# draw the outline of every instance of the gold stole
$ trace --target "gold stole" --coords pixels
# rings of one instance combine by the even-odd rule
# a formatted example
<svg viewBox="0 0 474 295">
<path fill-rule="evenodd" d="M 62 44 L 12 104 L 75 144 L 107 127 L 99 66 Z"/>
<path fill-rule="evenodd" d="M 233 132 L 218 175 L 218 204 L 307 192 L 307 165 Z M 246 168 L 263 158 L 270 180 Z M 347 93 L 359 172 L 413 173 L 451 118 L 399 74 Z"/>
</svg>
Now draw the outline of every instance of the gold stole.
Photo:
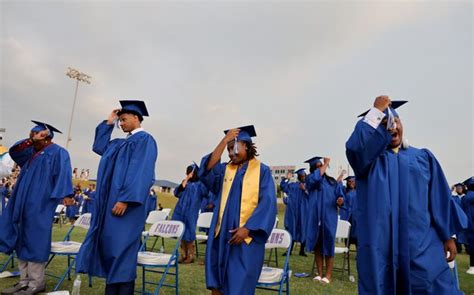
<svg viewBox="0 0 474 295">
<path fill-rule="evenodd" d="M 2 145 L 0 145 L 0 156 L 2 156 L 2 155 L 7 153 L 9 149 L 6 147 Z"/>
<path fill-rule="evenodd" d="M 247 169 L 243 179 L 240 209 L 240 227 L 244 226 L 258 205 L 259 193 L 260 169 L 260 162 L 254 158 L 249 161 Z M 222 191 L 219 214 L 217 224 L 215 230 L 215 236 L 219 235 L 222 219 L 229 195 L 238 167 L 238 165 L 233 165 L 229 163 L 226 167 Z M 250 236 L 244 240 L 248 244 L 253 240 Z"/>
</svg>

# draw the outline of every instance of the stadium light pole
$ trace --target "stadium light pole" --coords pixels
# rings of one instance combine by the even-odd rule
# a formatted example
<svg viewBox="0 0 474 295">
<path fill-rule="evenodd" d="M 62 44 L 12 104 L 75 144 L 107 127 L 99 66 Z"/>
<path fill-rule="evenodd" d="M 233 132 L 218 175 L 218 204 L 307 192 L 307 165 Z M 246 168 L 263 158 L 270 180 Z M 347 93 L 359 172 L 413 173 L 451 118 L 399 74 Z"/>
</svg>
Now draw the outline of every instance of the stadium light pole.
<svg viewBox="0 0 474 295">
<path fill-rule="evenodd" d="M 66 149 L 68 149 L 70 141 L 72 140 L 71 137 L 71 132 L 73 119 L 75 108 L 78 90 L 79 82 L 83 82 L 88 84 L 92 83 L 90 82 L 91 76 L 88 75 L 73 68 L 69 67 L 68 66 L 68 70 L 66 73 L 67 76 L 72 79 L 76 80 L 76 84 L 74 97 L 72 110 L 71 113 L 69 125 L 66 142 Z"/>
</svg>

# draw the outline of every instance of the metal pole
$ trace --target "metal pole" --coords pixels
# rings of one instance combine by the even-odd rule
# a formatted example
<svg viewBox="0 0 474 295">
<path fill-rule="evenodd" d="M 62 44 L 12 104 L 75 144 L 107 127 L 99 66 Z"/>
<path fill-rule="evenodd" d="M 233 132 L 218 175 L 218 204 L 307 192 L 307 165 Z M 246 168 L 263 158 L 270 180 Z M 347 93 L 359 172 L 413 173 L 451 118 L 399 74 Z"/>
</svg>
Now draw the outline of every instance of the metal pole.
<svg viewBox="0 0 474 295">
<path fill-rule="evenodd" d="M 70 148 L 69 147 L 69 144 L 71 140 L 70 135 L 71 137 L 71 132 L 73 119 L 75 108 L 77 96 L 79 83 L 79 80 L 76 80 L 76 85 L 74 98 L 73 105 L 70 118 L 69 127 L 67 135 L 66 149 Z"/>
</svg>

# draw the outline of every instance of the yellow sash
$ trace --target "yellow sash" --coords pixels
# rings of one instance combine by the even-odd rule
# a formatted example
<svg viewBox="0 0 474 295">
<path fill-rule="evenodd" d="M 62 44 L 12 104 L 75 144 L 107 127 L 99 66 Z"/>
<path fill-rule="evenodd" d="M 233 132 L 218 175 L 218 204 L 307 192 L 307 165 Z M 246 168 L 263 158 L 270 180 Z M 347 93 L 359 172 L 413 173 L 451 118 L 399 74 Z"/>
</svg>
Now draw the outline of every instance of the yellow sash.
<svg viewBox="0 0 474 295">
<path fill-rule="evenodd" d="M 260 162 L 255 158 L 250 160 L 243 180 L 240 210 L 240 222 L 239 226 L 242 227 L 251 216 L 258 204 L 259 192 L 260 170 Z M 215 236 L 218 235 L 221 227 L 221 223 L 223 215 L 227 202 L 230 190 L 238 168 L 238 165 L 227 164 L 223 184 L 219 215 L 215 231 Z M 248 245 L 253 238 L 249 237 L 244 240 Z"/>
<path fill-rule="evenodd" d="M 0 156 L 8 152 L 9 149 L 6 147 L 2 145 L 0 145 Z"/>
</svg>

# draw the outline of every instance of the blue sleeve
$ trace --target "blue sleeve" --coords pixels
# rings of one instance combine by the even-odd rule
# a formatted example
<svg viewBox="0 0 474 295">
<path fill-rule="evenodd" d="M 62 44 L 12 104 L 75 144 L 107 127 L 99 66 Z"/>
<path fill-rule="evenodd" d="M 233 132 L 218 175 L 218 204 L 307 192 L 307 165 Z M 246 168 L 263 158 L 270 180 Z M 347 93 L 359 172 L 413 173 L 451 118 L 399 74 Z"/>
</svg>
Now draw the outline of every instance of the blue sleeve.
<svg viewBox="0 0 474 295">
<path fill-rule="evenodd" d="M 277 212 L 276 198 L 275 185 L 269 168 L 262 165 L 261 168 L 261 172 L 259 192 L 259 200 L 256 208 L 244 226 L 246 228 L 250 231 L 250 236 L 258 243 L 266 243 L 267 240 L 273 229 Z"/>
<path fill-rule="evenodd" d="M 464 197 L 462 198 L 461 202 L 463 210 L 467 211 L 467 209 L 469 206 L 469 204 L 474 203 L 474 192 L 468 191 Z"/>
<path fill-rule="evenodd" d="M 157 159 L 158 149 L 155 140 L 148 134 L 144 139 L 135 143 L 136 144 L 134 149 L 128 156 L 130 157 L 128 167 L 123 169 L 127 169 L 124 182 L 119 191 L 118 201 L 123 202 L 128 202 L 141 204 L 145 204 L 150 190 L 155 180 L 155 176 L 154 172 L 156 159 Z"/>
<path fill-rule="evenodd" d="M 110 141 L 114 126 L 115 125 L 108 125 L 105 120 L 99 124 L 96 128 L 94 141 L 93 146 L 93 151 L 99 155 L 103 155 L 106 150 L 108 145 Z"/>
<path fill-rule="evenodd" d="M 60 148 L 54 159 L 52 163 L 53 187 L 50 198 L 61 199 L 67 196 L 73 195 L 72 171 L 71 166 L 70 160 L 68 152 L 64 149 Z"/>
<path fill-rule="evenodd" d="M 289 184 L 290 184 L 289 179 L 283 178 L 282 179 L 280 183 L 280 187 L 283 192 L 287 194 L 289 194 L 290 187 Z"/>
<path fill-rule="evenodd" d="M 207 170 L 207 164 L 210 158 L 211 154 L 208 154 L 202 158 L 198 174 L 200 180 L 207 188 L 210 191 L 215 195 L 218 196 L 220 188 L 222 184 L 225 173 L 226 164 L 221 163 L 217 163 L 211 170 Z"/>
<path fill-rule="evenodd" d="M 208 199 L 209 191 L 206 186 L 202 183 L 202 181 L 197 182 L 199 183 L 200 194 L 202 198 L 204 198 Z"/>
<path fill-rule="evenodd" d="M 340 182 L 339 181 L 336 185 L 335 190 L 336 200 L 340 197 L 342 197 L 344 200 L 345 201 L 344 187 L 342 183 Z"/>
<path fill-rule="evenodd" d="M 27 145 L 26 142 L 29 139 L 23 139 L 14 144 L 9 150 L 9 154 L 13 161 L 17 163 L 20 167 L 23 167 L 31 158 L 34 154 L 34 150 L 32 145 Z"/>
<path fill-rule="evenodd" d="M 465 213 L 462 209 L 460 205 L 456 202 L 454 198 L 451 198 L 451 226 L 450 231 L 451 229 L 451 234 L 458 234 L 468 227 L 468 221 L 467 217 Z"/>
<path fill-rule="evenodd" d="M 316 169 L 313 173 L 308 174 L 305 181 L 305 185 L 307 190 L 310 191 L 317 189 L 319 189 L 322 179 L 322 177 L 320 173 L 320 169 Z"/>
<path fill-rule="evenodd" d="M 434 156 L 429 150 L 425 150 L 427 154 L 430 168 L 429 193 L 429 208 L 434 226 L 439 236 L 443 242 L 450 239 L 452 234 L 451 231 L 451 191 L 444 174 L 440 165 Z"/>
<path fill-rule="evenodd" d="M 391 141 L 391 136 L 384 126 L 380 125 L 375 129 L 361 119 L 356 125 L 355 129 L 346 143 L 346 156 L 357 177 L 363 177 L 368 171 L 372 163 L 384 152 Z"/>
<path fill-rule="evenodd" d="M 175 188 L 173 193 L 175 197 L 180 198 L 182 196 L 182 192 L 183 192 L 185 188 L 184 189 L 181 183 L 179 186 Z"/>
</svg>

